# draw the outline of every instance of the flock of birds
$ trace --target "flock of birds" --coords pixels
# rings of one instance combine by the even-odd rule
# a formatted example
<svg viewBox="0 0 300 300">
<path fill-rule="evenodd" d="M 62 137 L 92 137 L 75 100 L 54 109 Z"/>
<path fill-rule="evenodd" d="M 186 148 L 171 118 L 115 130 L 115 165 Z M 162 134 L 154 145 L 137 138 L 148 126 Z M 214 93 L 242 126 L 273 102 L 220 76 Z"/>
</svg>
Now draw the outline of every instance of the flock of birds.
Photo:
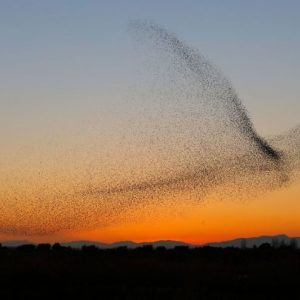
<svg viewBox="0 0 300 300">
<path fill-rule="evenodd" d="M 0 232 L 5 234 L 28 235 L 37 235 L 52 234 L 62 231 L 87 228 L 96 228 L 116 222 L 123 222 L 148 205 L 166 205 L 171 206 L 180 202 L 198 203 L 208 198 L 211 193 L 218 193 L 223 197 L 239 197 L 243 195 L 256 194 L 282 187 L 297 179 L 300 169 L 300 130 L 299 126 L 284 134 L 268 139 L 261 137 L 256 131 L 249 116 L 238 95 L 229 81 L 218 68 L 196 50 L 188 46 L 172 33 L 152 23 L 136 21 L 129 24 L 130 32 L 149 64 L 144 68 L 149 77 L 141 85 L 136 116 L 122 126 L 122 132 L 119 138 L 113 137 L 114 131 L 108 134 L 109 143 L 103 143 L 95 150 L 97 158 L 70 155 L 68 162 L 73 168 L 76 164 L 77 171 L 68 172 L 68 167 L 54 161 L 50 164 L 53 168 L 50 173 L 44 165 L 30 173 L 30 166 L 23 165 L 21 175 L 28 166 L 27 179 L 17 174 L 16 170 L 3 173 L 2 178 L 4 188 L 0 193 Z"/>
</svg>

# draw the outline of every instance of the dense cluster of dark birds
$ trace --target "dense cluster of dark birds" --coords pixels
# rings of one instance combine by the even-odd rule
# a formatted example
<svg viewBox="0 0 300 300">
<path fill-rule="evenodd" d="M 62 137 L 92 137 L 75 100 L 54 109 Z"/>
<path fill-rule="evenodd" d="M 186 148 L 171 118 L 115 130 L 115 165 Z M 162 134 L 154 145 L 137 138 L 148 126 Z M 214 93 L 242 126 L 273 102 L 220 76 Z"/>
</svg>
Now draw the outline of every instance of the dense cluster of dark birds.
<svg viewBox="0 0 300 300">
<path fill-rule="evenodd" d="M 17 171 L 13 174 L 17 179 L 4 176 L 3 183 L 7 183 L 7 190 L 1 191 L 0 214 L 0 233 L 36 235 L 50 234 L 63 230 L 101 227 L 114 222 L 125 222 L 131 212 L 147 205 L 171 205 L 172 201 L 183 203 L 192 197 L 194 203 L 204 199 L 212 192 L 232 197 L 260 193 L 280 187 L 295 179 L 299 175 L 300 143 L 300 126 L 285 134 L 270 139 L 266 139 L 258 135 L 238 95 L 227 78 L 204 56 L 178 39 L 175 35 L 152 23 L 135 21 L 130 24 L 130 30 L 146 59 L 147 66 L 142 65 L 146 75 L 137 89 L 136 115 L 124 126 L 121 137 L 110 150 L 105 143 L 96 150 L 99 160 L 84 157 L 73 175 L 61 177 L 63 167 L 54 161 L 58 166 L 51 176 L 44 170 L 34 171 L 32 176 L 27 178 L 18 178 Z M 110 141 L 114 140 L 114 132 L 110 131 Z M 38 186 L 41 177 L 42 184 Z"/>
</svg>

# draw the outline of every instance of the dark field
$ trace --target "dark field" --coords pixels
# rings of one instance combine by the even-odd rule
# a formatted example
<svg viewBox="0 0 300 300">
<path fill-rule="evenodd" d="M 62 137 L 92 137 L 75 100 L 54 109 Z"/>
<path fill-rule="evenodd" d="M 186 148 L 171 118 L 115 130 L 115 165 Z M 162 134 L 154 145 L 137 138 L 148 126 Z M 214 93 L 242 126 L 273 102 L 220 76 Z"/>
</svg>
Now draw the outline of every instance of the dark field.
<svg viewBox="0 0 300 300">
<path fill-rule="evenodd" d="M 63 247 L 57 244 L 52 247 L 46 244 L 37 246 L 29 245 L 16 248 L 0 247 L 0 299 L 11 299 L 15 295 L 19 299 L 46 298 L 59 299 L 63 298 L 100 299 L 275 299 L 300 299 L 300 250 L 290 246 L 274 248 L 269 245 L 265 244 L 258 248 L 250 249 L 226 248 L 226 249 L 206 247 L 191 249 L 180 247 L 170 250 L 163 248 L 154 249 L 150 246 L 134 249 L 121 248 L 106 250 L 100 250 L 94 247 L 84 247 L 80 250 Z"/>
</svg>

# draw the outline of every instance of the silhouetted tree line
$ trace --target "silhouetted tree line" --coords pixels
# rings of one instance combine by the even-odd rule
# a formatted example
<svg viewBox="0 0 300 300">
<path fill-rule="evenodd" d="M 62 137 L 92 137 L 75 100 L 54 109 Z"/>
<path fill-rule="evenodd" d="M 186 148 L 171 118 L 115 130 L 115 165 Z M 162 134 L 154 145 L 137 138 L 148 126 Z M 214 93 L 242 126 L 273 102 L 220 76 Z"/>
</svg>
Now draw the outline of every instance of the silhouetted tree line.
<svg viewBox="0 0 300 300">
<path fill-rule="evenodd" d="M 86 299 L 92 297 L 96 299 L 246 299 L 288 299 L 291 295 L 295 299 L 300 298 L 300 251 L 296 243 L 284 244 L 275 241 L 270 244 L 263 244 L 258 247 L 248 248 L 244 243 L 242 248 L 219 248 L 207 247 L 191 248 L 180 246 L 170 250 L 163 247 L 155 248 L 148 246 L 132 249 L 124 247 L 112 249 L 99 249 L 94 246 L 85 246 L 80 249 L 75 249 L 57 244 L 24 245 L 14 248 L 0 247 L 0 299 L 11 299 L 16 296 L 20 299 L 44 299 L 79 298 Z"/>
</svg>

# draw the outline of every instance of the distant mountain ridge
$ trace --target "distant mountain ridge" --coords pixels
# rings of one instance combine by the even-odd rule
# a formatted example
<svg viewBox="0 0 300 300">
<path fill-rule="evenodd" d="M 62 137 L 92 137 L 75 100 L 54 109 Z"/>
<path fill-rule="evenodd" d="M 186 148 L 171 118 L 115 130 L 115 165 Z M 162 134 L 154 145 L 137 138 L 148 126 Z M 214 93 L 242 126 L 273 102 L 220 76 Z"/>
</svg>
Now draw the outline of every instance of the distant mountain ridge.
<svg viewBox="0 0 300 300">
<path fill-rule="evenodd" d="M 155 248 L 160 247 L 164 247 L 168 249 L 171 249 L 178 246 L 185 246 L 193 248 L 196 247 L 208 246 L 225 248 L 226 247 L 246 247 L 251 248 L 255 246 L 259 247 L 261 245 L 265 243 L 281 245 L 279 244 L 290 244 L 292 240 L 296 242 L 299 247 L 300 245 L 300 237 L 290 237 L 284 234 L 279 234 L 281 235 L 252 237 L 246 238 L 238 238 L 236 239 L 218 242 L 213 242 L 202 244 L 192 244 L 179 241 L 167 240 L 162 240 L 150 242 L 144 242 L 122 241 L 110 243 L 105 243 L 97 241 L 82 240 L 66 242 L 61 242 L 60 245 L 79 249 L 85 246 L 94 246 L 101 249 L 108 249 L 121 247 L 134 248 L 146 246 L 150 245 Z M 0 245 L 8 247 L 17 247 L 22 245 L 31 244 L 37 244 L 27 240 L 10 240 L 8 241 L 0 241 Z"/>
<path fill-rule="evenodd" d="M 145 242 L 121 241 L 120 241 L 108 244 L 100 242 L 82 241 L 75 241 L 63 243 L 61 243 L 61 245 L 66 246 L 70 246 L 74 248 L 80 248 L 83 246 L 89 246 L 93 245 L 99 248 L 105 249 L 122 247 L 133 248 L 134 248 L 152 245 L 155 248 L 162 246 L 168 248 L 173 248 L 177 246 L 194 246 L 194 245 L 183 242 L 178 241 L 166 240 L 159 240 L 161 241 Z"/>
<path fill-rule="evenodd" d="M 77 240 L 79 241 L 61 242 L 60 245 L 68 247 L 76 248 L 80 248 L 84 246 L 93 246 L 97 247 L 101 249 L 108 249 L 121 247 L 134 248 L 152 245 L 155 248 L 162 246 L 168 248 L 173 248 L 177 246 L 185 246 L 194 247 L 197 245 L 194 245 L 179 241 L 168 240 L 164 240 L 149 242 L 141 242 L 125 241 L 121 241 L 110 243 L 105 243 L 96 241 L 82 240 Z M 0 245 L 7 247 L 19 247 L 17 246 L 32 244 L 36 245 L 38 244 L 27 240 L 10 240 L 8 241 L 0 241 Z"/>
<path fill-rule="evenodd" d="M 255 246 L 259 247 L 261 245 L 265 243 L 274 244 L 286 244 L 288 245 L 293 239 L 300 247 L 300 237 L 290 237 L 284 234 L 280 234 L 282 235 L 268 236 L 262 236 L 246 238 L 239 238 L 231 240 L 219 242 L 214 242 L 205 244 L 205 245 L 215 247 L 223 247 L 221 248 L 230 247 L 247 247 L 252 248 Z"/>
</svg>

